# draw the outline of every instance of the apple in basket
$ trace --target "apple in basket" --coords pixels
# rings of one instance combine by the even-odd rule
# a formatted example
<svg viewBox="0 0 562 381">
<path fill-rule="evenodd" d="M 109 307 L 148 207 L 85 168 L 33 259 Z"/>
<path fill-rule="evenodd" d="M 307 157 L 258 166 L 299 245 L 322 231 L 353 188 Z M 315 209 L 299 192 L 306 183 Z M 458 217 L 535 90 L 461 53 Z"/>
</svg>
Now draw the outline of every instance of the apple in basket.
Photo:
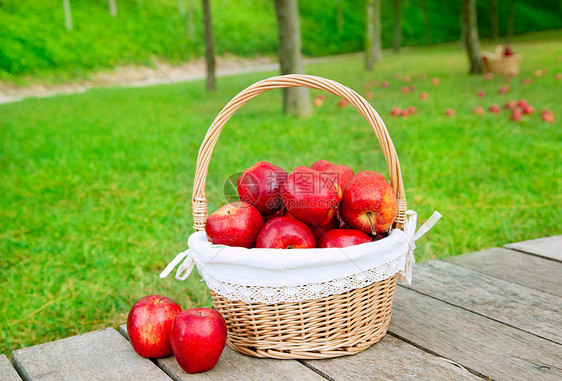
<svg viewBox="0 0 562 381">
<path fill-rule="evenodd" d="M 365 233 L 361 231 L 354 229 L 334 229 L 329 231 L 322 237 L 320 239 L 317 246 L 319 248 L 342 248 L 356 245 L 364 243 L 371 242 L 371 238 Z"/>
<path fill-rule="evenodd" d="M 340 215 L 344 222 L 353 229 L 357 229 L 369 234 L 374 234 L 385 231 L 391 226 L 395 219 L 397 214 L 397 199 L 394 190 L 388 182 L 381 174 L 371 171 L 362 171 L 355 175 L 348 185 L 344 193 L 342 202 L 340 206 Z"/>
<path fill-rule="evenodd" d="M 225 320 L 219 312 L 209 308 L 195 308 L 182 311 L 174 320 L 171 328 L 170 339 L 172 349 L 178 363 L 182 369 L 188 373 L 194 373 L 207 371 L 213 368 L 218 361 L 225 347 L 227 335 L 227 328 Z"/>
<path fill-rule="evenodd" d="M 330 230 L 339 228 L 340 224 L 337 214 L 336 216 L 335 214 L 331 221 L 327 224 L 326 225 L 317 227 L 318 226 L 309 226 L 309 227 L 313 234 L 317 242 L 323 236 Z"/>
<path fill-rule="evenodd" d="M 331 177 L 334 181 L 338 184 L 342 191 L 344 190 L 348 183 L 354 176 L 354 172 L 349 166 L 341 164 L 335 164 L 326 160 L 319 160 L 310 166 L 310 168 L 320 172 L 327 176 Z"/>
<path fill-rule="evenodd" d="M 308 226 L 302 222 L 294 218 L 288 217 L 277 217 L 268 221 L 264 226 L 258 236 L 256 243 L 257 248 L 292 249 L 316 248 L 316 241 L 313 234 Z"/>
<path fill-rule="evenodd" d="M 171 299 L 157 295 L 150 295 L 142 298 L 133 305 L 128 315 L 127 324 L 127 328 L 129 339 L 135 351 L 142 357 L 157 358 L 167 357 L 172 354 L 172 348 L 170 342 L 170 330 L 175 317 L 182 311 L 181 307 Z"/>
<path fill-rule="evenodd" d="M 208 239 L 211 243 L 230 246 L 252 248 L 260 231 L 264 224 L 263 218 L 259 211 L 247 202 L 240 201 L 224 205 L 209 216 L 206 223 L 205 230 Z"/>
<path fill-rule="evenodd" d="M 286 181 L 281 188 L 280 192 L 283 203 L 289 212 L 297 219 L 309 225 L 318 226 L 327 225 L 337 212 L 342 196 L 342 191 L 338 184 L 330 177 L 316 170 L 306 167 L 297 167 L 288 177 Z"/>
<path fill-rule="evenodd" d="M 241 201 L 247 202 L 257 208 L 261 214 L 265 217 L 272 215 L 282 207 L 282 203 L 280 197 L 280 188 L 287 179 L 287 172 L 281 168 L 268 162 L 260 161 L 255 164 L 244 171 L 237 180 L 237 189 Z"/>
</svg>

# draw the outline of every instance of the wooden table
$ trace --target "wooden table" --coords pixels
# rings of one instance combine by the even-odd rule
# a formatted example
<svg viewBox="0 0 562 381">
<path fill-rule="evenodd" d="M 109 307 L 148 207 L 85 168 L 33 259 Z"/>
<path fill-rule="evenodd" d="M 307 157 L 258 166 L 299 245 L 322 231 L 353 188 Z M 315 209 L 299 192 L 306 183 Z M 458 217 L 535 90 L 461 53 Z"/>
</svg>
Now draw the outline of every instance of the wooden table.
<svg viewBox="0 0 562 381">
<path fill-rule="evenodd" d="M 435 380 L 448 379 L 471 380 L 486 379 L 509 380 L 562 380 L 562 235 L 511 244 L 503 248 L 495 248 L 436 261 L 429 261 L 415 265 L 414 284 L 410 287 L 398 286 L 393 306 L 393 314 L 388 335 L 369 349 L 356 355 L 324 360 L 300 361 L 251 358 L 226 348 L 217 366 L 209 372 L 189 375 L 181 370 L 173 357 L 153 361 L 139 357 L 128 343 L 125 326 L 100 330 L 12 352 L 13 367 L 3 354 L 0 358 L 0 380 L 80 380 L 289 380 L 368 380 L 383 379 Z"/>
</svg>

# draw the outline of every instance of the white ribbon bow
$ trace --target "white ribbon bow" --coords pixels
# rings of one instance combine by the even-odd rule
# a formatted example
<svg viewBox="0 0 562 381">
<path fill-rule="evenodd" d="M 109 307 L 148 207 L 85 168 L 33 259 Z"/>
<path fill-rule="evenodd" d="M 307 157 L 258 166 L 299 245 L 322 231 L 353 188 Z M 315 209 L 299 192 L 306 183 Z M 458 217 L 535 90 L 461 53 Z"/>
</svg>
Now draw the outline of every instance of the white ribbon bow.
<svg viewBox="0 0 562 381">
<path fill-rule="evenodd" d="M 160 278 L 164 278 L 168 276 L 177 265 L 185 258 L 184 262 L 180 266 L 176 272 L 175 279 L 181 281 L 185 280 L 191 273 L 195 265 L 195 263 L 189 249 L 187 249 L 176 256 L 166 267 L 159 276 Z"/>
<path fill-rule="evenodd" d="M 408 217 L 405 227 L 405 232 L 409 241 L 409 248 L 404 271 L 401 271 L 398 280 L 403 284 L 410 285 L 412 280 L 412 272 L 415 261 L 414 255 L 413 253 L 416 248 L 415 241 L 429 231 L 442 216 L 439 212 L 435 211 L 432 215 L 416 232 L 417 214 L 414 210 L 407 210 L 406 214 Z"/>
</svg>

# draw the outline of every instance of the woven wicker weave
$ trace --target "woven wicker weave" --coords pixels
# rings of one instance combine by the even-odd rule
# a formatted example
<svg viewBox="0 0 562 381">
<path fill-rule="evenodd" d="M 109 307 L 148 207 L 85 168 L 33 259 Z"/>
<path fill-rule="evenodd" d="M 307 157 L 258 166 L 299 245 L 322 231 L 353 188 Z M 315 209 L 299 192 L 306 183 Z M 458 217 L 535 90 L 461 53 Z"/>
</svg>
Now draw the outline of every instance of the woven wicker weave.
<svg viewBox="0 0 562 381">
<path fill-rule="evenodd" d="M 386 334 L 391 314 L 391 306 L 397 279 L 396 275 L 385 280 L 341 294 L 309 301 L 277 303 L 271 305 L 230 300 L 211 291 L 215 307 L 225 318 L 228 328 L 227 344 L 235 350 L 252 356 L 288 359 L 315 359 L 335 357 L 360 352 L 379 340 Z M 218 115 L 207 132 L 198 154 L 192 200 L 195 231 L 204 230 L 207 214 L 207 201 L 205 197 L 205 182 L 212 152 L 224 125 L 237 110 L 255 96 L 272 89 L 291 87 L 306 87 L 325 91 L 341 97 L 354 106 L 372 128 L 380 144 L 388 166 L 391 184 L 398 198 L 398 212 L 394 228 L 404 229 L 406 202 L 399 163 L 395 149 L 383 121 L 368 102 L 352 90 L 334 81 L 310 75 L 287 75 L 274 77 L 257 82 L 235 96 Z"/>
</svg>

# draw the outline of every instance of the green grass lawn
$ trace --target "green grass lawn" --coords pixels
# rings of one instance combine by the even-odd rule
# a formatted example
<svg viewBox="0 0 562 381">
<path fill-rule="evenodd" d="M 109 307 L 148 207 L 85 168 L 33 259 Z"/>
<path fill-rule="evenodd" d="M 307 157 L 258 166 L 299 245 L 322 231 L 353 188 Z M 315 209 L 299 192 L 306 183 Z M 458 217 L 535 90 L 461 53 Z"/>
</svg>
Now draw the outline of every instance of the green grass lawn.
<svg viewBox="0 0 562 381">
<path fill-rule="evenodd" d="M 83 94 L 25 101 L 0 106 L 0 284 L 3 294 L 0 304 L 0 352 L 7 353 L 14 349 L 124 322 L 130 306 L 143 295 L 159 293 L 176 299 L 184 308 L 211 304 L 205 285 L 194 276 L 184 283 L 158 278 L 159 272 L 178 251 L 183 250 L 192 225 L 190 198 L 197 150 L 210 123 L 226 102 L 249 84 L 276 73 L 257 73 L 219 79 L 217 93 L 205 93 L 202 82 L 134 89 L 118 88 L 92 90 Z M 372 103 L 386 122 L 401 162 L 409 207 L 419 212 L 422 222 L 438 209 L 444 217 L 418 244 L 417 260 L 446 257 L 522 240 L 561 233 L 562 207 L 562 107 L 560 100 L 562 81 L 554 79 L 555 73 L 562 72 L 562 34 L 558 32 L 519 39 L 513 48 L 524 56 L 521 74 L 510 82 L 511 92 L 500 96 L 496 90 L 505 82 L 503 77 L 486 80 L 480 76 L 467 76 L 466 56 L 455 45 L 406 50 L 397 55 L 388 53 L 371 74 L 363 72 L 361 57 L 308 66 L 307 72 L 336 80 L 364 94 L 365 81 L 390 81 L 389 89 L 375 88 Z M 229 121 L 219 141 L 210 164 L 207 192 L 211 211 L 223 203 L 222 186 L 226 177 L 263 159 L 290 169 L 322 158 L 349 165 L 357 171 L 369 169 L 386 173 L 386 166 L 374 134 L 351 106 L 338 109 L 336 97 L 329 95 L 313 117 L 302 119 L 283 118 L 281 111 L 281 91 L 276 89 L 251 101 Z M 512 99 L 527 99 L 538 111 L 519 122 L 510 122 L 508 112 L 475 116 L 470 112 L 475 105 L 503 104 Z M 406 119 L 389 116 L 391 107 L 417 106 L 419 113 Z M 411 75 L 415 93 L 401 94 L 402 83 L 394 74 Z M 553 125 L 542 122 L 538 113 L 547 108 L 553 110 L 557 120 Z M 547 74 L 539 78 L 532 75 L 536 68 L 547 68 Z M 445 117 L 444 110 L 449 107 L 456 109 L 456 117 Z M 440 77 L 441 85 L 431 86 L 431 77 Z M 430 94 L 426 102 L 419 99 L 421 90 Z M 523 86 L 523 77 L 532 77 L 532 85 Z M 483 99 L 476 96 L 478 89 L 487 92 Z"/>
</svg>

